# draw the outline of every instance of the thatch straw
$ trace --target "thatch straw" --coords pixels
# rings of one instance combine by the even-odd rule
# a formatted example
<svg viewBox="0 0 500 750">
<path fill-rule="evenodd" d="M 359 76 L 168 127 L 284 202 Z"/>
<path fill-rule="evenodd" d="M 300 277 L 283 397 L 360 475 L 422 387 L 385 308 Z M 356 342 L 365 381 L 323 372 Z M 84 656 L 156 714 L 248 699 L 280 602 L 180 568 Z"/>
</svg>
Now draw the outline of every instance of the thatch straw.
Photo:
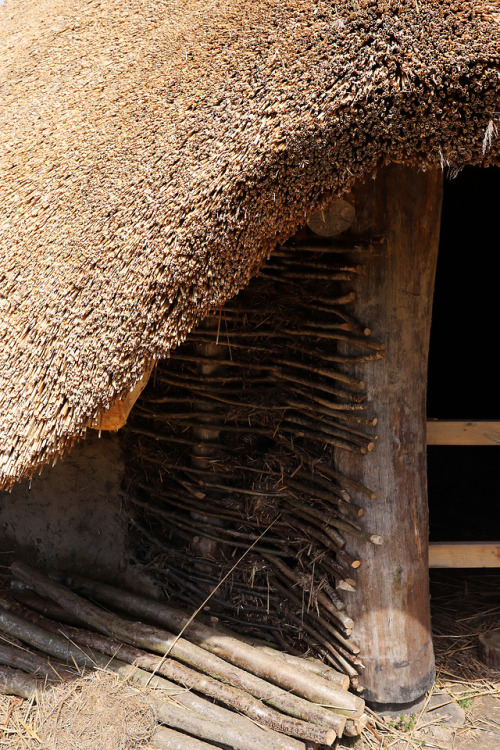
<svg viewBox="0 0 500 750">
<path fill-rule="evenodd" d="M 149 3 L 142 0 L 6 0 L 0 7 L 0 208 L 0 416 L 0 484 L 7 485 L 66 450 L 112 402 L 133 387 L 147 367 L 174 347 L 202 317 L 244 286 L 276 244 L 287 237 L 332 193 L 344 191 L 356 178 L 391 160 L 422 167 L 498 162 L 498 8 L 491 2 L 378 1 L 238 0 Z"/>
<path fill-rule="evenodd" d="M 68 684 L 60 685 L 45 693 L 44 699 L 32 704 L 5 697 L 0 698 L 0 714 L 3 718 L 3 735 L 1 743 L 2 748 L 43 748 L 47 750 L 93 750 L 98 747 L 102 750 L 127 750 L 151 747 L 149 741 L 157 725 L 153 704 L 153 692 L 121 681 L 116 676 L 103 671 L 96 671 Z M 10 716 L 9 705 L 15 707 Z"/>
</svg>

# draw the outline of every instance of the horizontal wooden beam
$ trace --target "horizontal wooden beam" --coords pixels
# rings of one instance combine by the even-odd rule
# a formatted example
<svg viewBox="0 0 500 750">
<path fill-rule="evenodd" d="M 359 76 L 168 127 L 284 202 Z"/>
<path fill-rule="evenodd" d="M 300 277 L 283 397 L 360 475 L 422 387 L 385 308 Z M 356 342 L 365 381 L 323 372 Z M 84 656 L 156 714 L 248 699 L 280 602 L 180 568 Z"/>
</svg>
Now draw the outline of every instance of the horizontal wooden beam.
<svg viewBox="0 0 500 750">
<path fill-rule="evenodd" d="M 446 421 L 444 420 L 429 420 L 427 423 L 427 445 L 500 445 L 500 421 L 486 421 L 470 422 L 455 420 Z"/>
<path fill-rule="evenodd" d="M 88 421 L 87 427 L 101 431 L 116 431 L 125 425 L 130 412 L 136 401 L 147 384 L 152 371 L 152 365 L 151 365 L 134 387 L 123 399 L 116 400 L 111 407 L 94 421 Z"/>
<path fill-rule="evenodd" d="M 429 568 L 500 568 L 500 542 L 431 542 L 429 546 Z"/>
</svg>

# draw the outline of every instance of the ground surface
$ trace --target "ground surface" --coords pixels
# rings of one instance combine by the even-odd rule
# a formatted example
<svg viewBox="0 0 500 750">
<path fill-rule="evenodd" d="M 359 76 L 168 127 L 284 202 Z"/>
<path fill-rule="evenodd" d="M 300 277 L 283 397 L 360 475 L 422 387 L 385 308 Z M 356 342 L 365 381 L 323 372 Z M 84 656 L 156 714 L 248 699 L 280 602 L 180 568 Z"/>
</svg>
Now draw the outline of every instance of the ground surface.
<svg viewBox="0 0 500 750">
<path fill-rule="evenodd" d="M 500 672 L 488 669 L 478 658 L 478 635 L 492 629 L 500 629 L 500 573 L 483 571 L 450 571 L 449 573 L 433 571 L 431 581 L 434 644 L 436 655 L 437 677 L 432 693 L 425 698 L 428 702 L 413 714 L 396 717 L 373 716 L 374 726 L 359 739 L 341 742 L 339 747 L 360 750 L 414 750 L 424 748 L 443 750 L 500 750 Z"/>
<path fill-rule="evenodd" d="M 151 691 L 121 682 L 114 675 L 103 672 L 94 672 L 74 681 L 58 686 L 37 705 L 21 699 L 0 695 L 0 748 L 40 750 L 139 750 L 148 748 L 156 724 L 155 715 L 150 699 Z"/>
<path fill-rule="evenodd" d="M 399 717 L 374 716 L 374 726 L 359 739 L 339 742 L 339 748 L 355 748 L 359 750 L 389 749 L 394 750 L 413 750 L 427 748 L 442 750 L 500 750 L 500 681 L 495 684 L 450 683 L 447 690 L 438 690 L 433 694 L 440 699 L 439 705 L 444 707 L 451 701 L 455 708 L 452 720 L 437 708 L 430 711 L 424 710 L 411 715 L 407 714 Z M 458 726 L 456 714 L 463 714 L 458 719 Z"/>
</svg>

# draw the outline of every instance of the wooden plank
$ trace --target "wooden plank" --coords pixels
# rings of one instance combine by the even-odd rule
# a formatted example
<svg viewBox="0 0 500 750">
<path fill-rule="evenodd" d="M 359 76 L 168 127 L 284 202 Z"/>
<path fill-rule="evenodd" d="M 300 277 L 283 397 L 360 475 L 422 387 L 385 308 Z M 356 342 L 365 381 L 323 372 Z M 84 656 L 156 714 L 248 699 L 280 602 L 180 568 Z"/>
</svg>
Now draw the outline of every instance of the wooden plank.
<svg viewBox="0 0 500 750">
<path fill-rule="evenodd" d="M 469 422 L 457 420 L 427 420 L 427 445 L 500 445 L 500 421 L 487 421 Z"/>
<path fill-rule="evenodd" d="M 438 542 L 429 544 L 429 568 L 496 568 L 500 567 L 500 542 Z"/>
</svg>

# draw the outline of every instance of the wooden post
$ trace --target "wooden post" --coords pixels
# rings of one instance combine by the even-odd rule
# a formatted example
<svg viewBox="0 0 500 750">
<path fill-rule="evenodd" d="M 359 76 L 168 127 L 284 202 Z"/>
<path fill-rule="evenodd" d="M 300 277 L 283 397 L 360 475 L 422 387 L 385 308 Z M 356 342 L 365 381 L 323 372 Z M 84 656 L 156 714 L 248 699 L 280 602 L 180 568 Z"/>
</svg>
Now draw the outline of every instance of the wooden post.
<svg viewBox="0 0 500 750">
<path fill-rule="evenodd" d="M 193 448 L 191 459 L 193 466 L 199 469 L 207 469 L 210 464 L 210 459 L 214 454 L 213 445 L 218 443 L 220 439 L 220 430 L 216 427 L 198 427 L 194 426 L 191 431 L 194 438 L 198 441 Z M 223 359 L 226 353 L 226 347 L 216 343 L 208 344 L 197 344 L 193 347 L 202 359 L 204 357 L 214 362 L 198 364 L 197 369 L 201 377 L 212 375 L 220 371 L 221 366 L 214 363 L 216 359 Z M 215 556 L 219 543 L 202 536 L 193 538 L 191 545 L 201 559 Z M 210 424 L 212 413 L 215 409 L 214 404 L 207 404 L 205 400 L 198 401 L 194 399 L 193 404 L 194 411 L 207 412 L 206 422 Z M 196 562 L 195 567 L 202 573 L 211 573 L 211 567 L 207 567 L 203 562 Z M 191 512 L 192 516 L 200 521 L 213 523 L 215 519 Z M 199 325 L 198 330 L 210 329 L 212 320 L 208 318 Z M 218 520 L 219 525 L 225 525 L 222 521 Z M 203 583 L 200 588 L 208 588 Z M 215 482 L 216 478 L 212 473 L 212 477 Z"/>
<path fill-rule="evenodd" d="M 404 704 L 419 699 L 433 683 L 435 672 L 431 635 L 428 572 L 428 522 L 426 448 L 426 398 L 427 362 L 435 269 L 438 249 L 442 192 L 442 172 L 435 171 L 424 172 L 392 164 L 353 191 L 356 214 L 355 233 L 361 237 L 383 235 L 383 241 L 368 259 L 358 290 L 355 316 L 372 330 L 374 337 L 386 345 L 386 359 L 364 366 L 362 371 L 378 421 L 379 439 L 373 453 L 364 457 L 339 451 L 337 462 L 341 471 L 361 481 L 376 493 L 376 499 L 359 498 L 365 508 L 363 527 L 383 537 L 385 541 L 381 548 L 359 541 L 349 541 L 350 548 L 363 562 L 358 571 L 357 592 L 348 594 L 348 611 L 356 624 L 353 636 L 362 648 L 362 659 L 366 666 L 361 679 L 366 700 L 379 704 Z"/>
</svg>

